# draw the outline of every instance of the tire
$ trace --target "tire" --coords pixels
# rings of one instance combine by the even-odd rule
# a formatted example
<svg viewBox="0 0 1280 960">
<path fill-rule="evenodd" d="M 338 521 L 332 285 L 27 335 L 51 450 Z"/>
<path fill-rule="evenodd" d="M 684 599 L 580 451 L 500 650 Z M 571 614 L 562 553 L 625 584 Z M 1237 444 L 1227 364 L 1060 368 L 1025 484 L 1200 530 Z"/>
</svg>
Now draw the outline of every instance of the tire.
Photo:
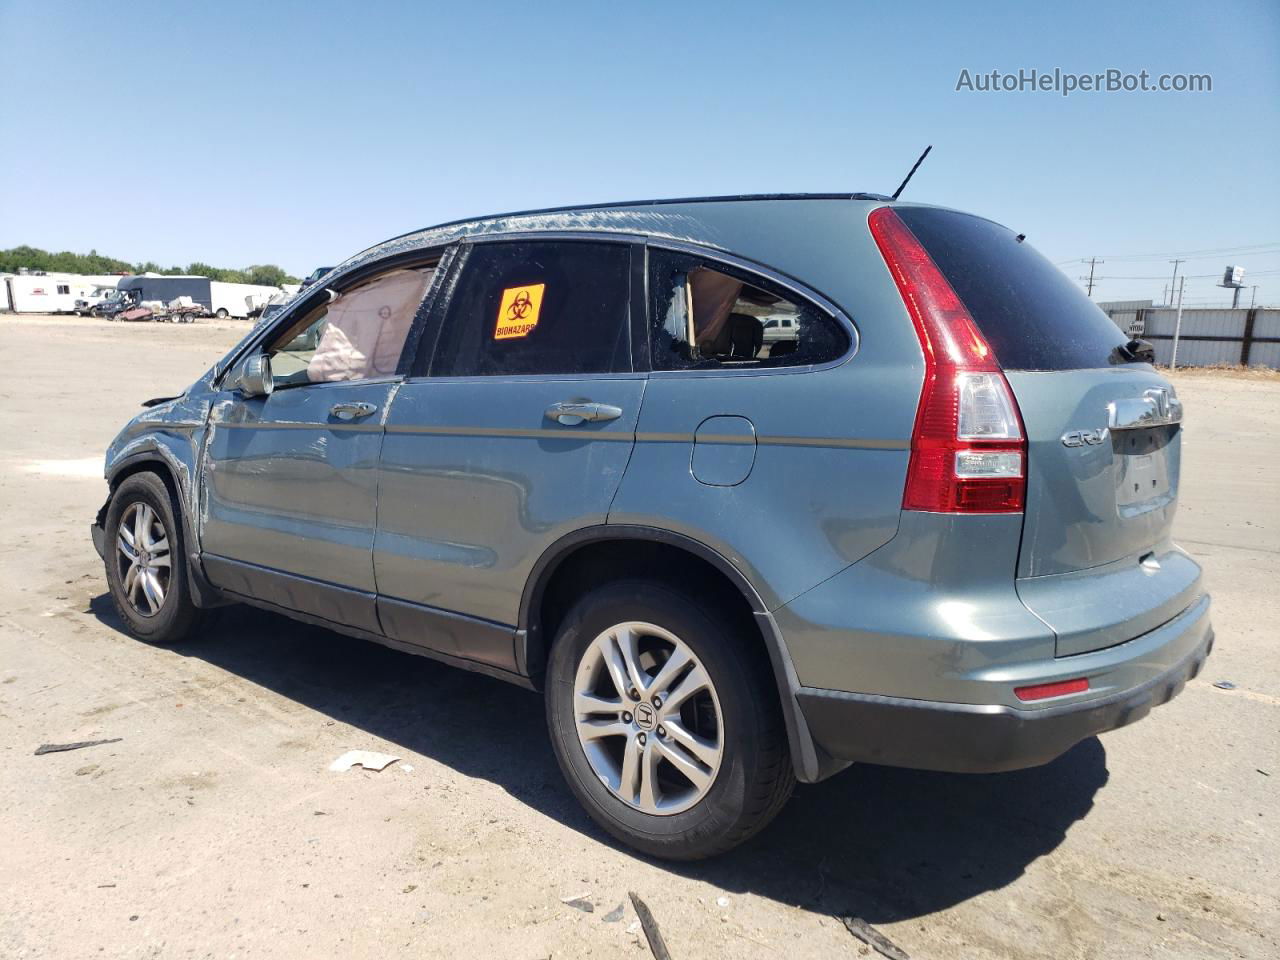
<svg viewBox="0 0 1280 960">
<path fill-rule="evenodd" d="M 126 478 L 113 494 L 106 516 L 106 546 L 104 561 L 109 590 L 117 612 L 128 630 L 137 638 L 156 645 L 169 645 L 179 641 L 189 634 L 196 624 L 200 612 L 192 602 L 186 562 L 185 535 L 174 500 L 164 482 L 153 472 L 141 472 Z M 140 560 L 142 573 L 129 574 L 133 564 L 123 550 L 130 546 L 132 556 Z M 137 532 L 143 525 L 149 531 L 139 551 Z M 157 604 L 153 584 L 160 586 L 160 600 Z"/>
<path fill-rule="evenodd" d="M 219 308 L 215 314 L 218 319 L 225 319 L 229 316 L 229 312 L 224 308 Z"/>
<path fill-rule="evenodd" d="M 602 586 L 582 598 L 568 613 L 555 638 L 547 668 L 546 705 L 549 731 L 558 762 L 570 788 L 590 816 L 612 836 L 648 855 L 673 860 L 696 860 L 723 853 L 750 838 L 774 818 L 790 797 L 795 781 L 776 688 L 766 660 L 752 651 L 732 622 L 674 587 L 654 581 L 628 580 Z M 640 639 L 633 644 L 647 690 L 619 691 L 615 679 L 626 660 L 609 662 L 610 643 L 629 635 Z M 681 647 L 694 666 L 673 671 L 677 680 L 659 685 L 668 645 L 673 659 Z M 640 772 L 627 777 L 626 756 L 634 747 Z M 702 784 L 677 771 L 676 755 L 684 768 L 696 771 Z M 681 748 L 692 730 L 698 752 Z M 580 713 L 580 703 L 604 708 Z M 702 690 L 679 703 L 690 688 Z M 645 792 L 649 777 L 656 786 Z"/>
</svg>

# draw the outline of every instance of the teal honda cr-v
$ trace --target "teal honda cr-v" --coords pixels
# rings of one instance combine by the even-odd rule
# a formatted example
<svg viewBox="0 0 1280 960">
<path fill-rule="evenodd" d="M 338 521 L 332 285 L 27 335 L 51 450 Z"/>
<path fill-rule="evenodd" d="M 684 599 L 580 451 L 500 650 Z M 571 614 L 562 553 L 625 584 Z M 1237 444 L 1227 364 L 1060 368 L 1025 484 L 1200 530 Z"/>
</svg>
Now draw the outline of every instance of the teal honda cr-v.
<svg viewBox="0 0 1280 960">
<path fill-rule="evenodd" d="M 1207 657 L 1213 638 L 1199 567 L 1173 543 L 1182 407 L 1142 341 L 1131 341 L 1019 234 L 977 216 L 862 193 L 653 201 L 531 212 L 449 224 L 389 240 L 334 269 L 246 339 L 180 397 L 150 402 L 109 447 L 105 465 L 111 493 L 93 528 L 114 600 L 131 631 L 150 642 L 176 642 L 206 606 L 240 600 L 544 691 L 552 742 L 570 788 L 603 828 L 649 854 L 688 859 L 722 852 L 760 829 L 784 804 L 795 781 L 816 782 L 855 760 L 951 771 L 998 771 L 1046 762 L 1090 735 L 1133 721 L 1177 693 Z"/>
</svg>

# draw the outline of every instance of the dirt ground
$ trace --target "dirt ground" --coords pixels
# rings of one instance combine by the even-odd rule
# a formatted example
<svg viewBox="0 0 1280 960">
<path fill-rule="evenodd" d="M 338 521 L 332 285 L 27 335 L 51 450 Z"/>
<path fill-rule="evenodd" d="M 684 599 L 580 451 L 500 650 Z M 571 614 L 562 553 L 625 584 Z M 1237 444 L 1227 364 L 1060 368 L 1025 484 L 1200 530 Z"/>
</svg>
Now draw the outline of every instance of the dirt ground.
<svg viewBox="0 0 1280 960">
<path fill-rule="evenodd" d="M 248 329 L 234 322 L 174 326 L 0 315 L 0 957 L 648 957 L 627 890 L 649 903 L 674 958 L 866 956 L 833 915 L 852 911 L 918 958 L 1280 957 L 1280 588 L 1280 383 L 1201 374 L 1176 378 L 1188 410 L 1179 540 L 1207 568 L 1219 644 L 1202 677 L 1140 724 L 1087 741 L 1045 768 L 994 776 L 939 775 L 864 766 L 798 792 L 777 822 L 754 842 L 717 861 L 683 867 L 646 861 L 611 843 L 579 810 L 558 776 L 537 694 L 243 607 L 219 611 L 195 638 L 174 649 L 154 649 L 126 637 L 112 611 L 87 528 L 105 493 L 100 460 L 110 438 L 145 398 L 180 391 Z M 347 749 L 375 749 L 403 759 L 380 773 L 326 769 Z M 35 757 L 39 744 L 109 738 L 120 742 Z M 595 907 L 588 913 L 561 902 L 580 894 Z"/>
</svg>

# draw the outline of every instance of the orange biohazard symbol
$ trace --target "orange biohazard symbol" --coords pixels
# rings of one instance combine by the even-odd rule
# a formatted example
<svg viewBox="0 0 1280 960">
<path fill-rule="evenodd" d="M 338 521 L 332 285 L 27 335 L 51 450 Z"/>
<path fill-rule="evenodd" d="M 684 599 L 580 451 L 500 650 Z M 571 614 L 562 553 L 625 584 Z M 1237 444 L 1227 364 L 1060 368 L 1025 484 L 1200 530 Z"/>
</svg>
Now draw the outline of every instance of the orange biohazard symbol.
<svg viewBox="0 0 1280 960">
<path fill-rule="evenodd" d="M 494 335 L 494 339 L 506 339 L 526 337 L 537 325 L 546 284 L 533 284 L 504 289 L 499 307 L 496 327 Z"/>
</svg>

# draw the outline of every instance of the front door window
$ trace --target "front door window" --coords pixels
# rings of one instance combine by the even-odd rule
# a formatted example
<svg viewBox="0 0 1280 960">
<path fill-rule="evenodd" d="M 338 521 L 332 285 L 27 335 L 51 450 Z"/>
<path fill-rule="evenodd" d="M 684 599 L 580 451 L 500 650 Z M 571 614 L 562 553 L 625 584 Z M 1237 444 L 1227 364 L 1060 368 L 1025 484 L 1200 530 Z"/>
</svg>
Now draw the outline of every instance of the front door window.
<svg viewBox="0 0 1280 960">
<path fill-rule="evenodd" d="M 338 293 L 294 324 L 266 351 L 272 356 L 272 372 L 277 387 L 316 383 L 353 381 L 394 375 L 415 316 L 434 276 L 434 267 L 391 270 Z"/>
</svg>

